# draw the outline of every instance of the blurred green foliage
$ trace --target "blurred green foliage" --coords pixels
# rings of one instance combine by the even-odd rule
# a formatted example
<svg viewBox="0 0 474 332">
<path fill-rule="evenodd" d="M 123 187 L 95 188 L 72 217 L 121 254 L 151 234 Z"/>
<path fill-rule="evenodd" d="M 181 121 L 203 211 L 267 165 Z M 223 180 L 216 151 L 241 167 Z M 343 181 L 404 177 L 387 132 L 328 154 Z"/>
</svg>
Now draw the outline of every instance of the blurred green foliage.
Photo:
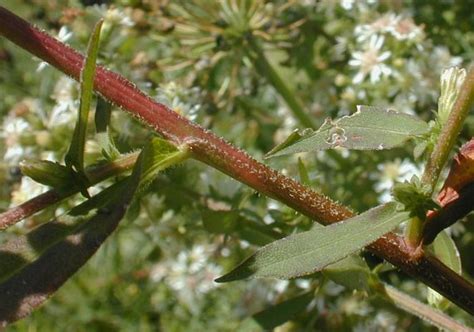
<svg viewBox="0 0 474 332">
<path fill-rule="evenodd" d="M 443 69 L 452 65 L 467 66 L 473 57 L 474 36 L 470 1 L 314 1 L 310 0 L 280 1 L 184 1 L 2 0 L 2 5 L 84 52 L 93 24 L 101 17 L 105 18 L 98 62 L 130 79 L 155 99 L 222 136 L 259 159 L 297 128 L 302 128 L 273 84 L 256 68 L 249 53 L 249 34 L 254 38 L 270 62 L 292 90 L 316 124 L 321 125 L 325 119 L 354 113 L 358 104 L 386 106 L 431 120 L 439 97 L 439 78 Z M 255 251 L 256 247 L 295 231 L 309 230 L 311 222 L 280 203 L 258 195 L 245 186 L 197 162 L 191 161 L 160 174 L 128 211 L 127 218 L 91 261 L 37 312 L 9 328 L 13 331 L 205 331 L 257 331 L 261 328 L 249 316 L 275 304 L 313 290 L 316 296 L 293 320 L 280 327 L 280 331 L 430 331 L 435 329 L 381 299 L 336 284 L 320 274 L 292 281 L 256 280 L 219 285 L 212 281 Z M 0 151 L 4 158 L 0 165 L 0 209 L 4 210 L 47 190 L 19 173 L 19 160 L 32 158 L 63 162 L 70 141 L 78 104 L 78 84 L 1 38 L 0 43 L 0 113 L 2 120 Z M 299 156 L 307 169 L 309 185 L 360 212 L 389 199 L 392 185 L 419 173 L 422 162 L 413 160 L 411 143 L 403 147 L 378 153 L 340 150 L 271 159 L 269 165 L 297 178 Z M 151 132 L 117 109 L 112 110 L 111 132 L 121 153 L 141 148 Z M 474 272 L 472 222 L 453 225 L 450 231 L 461 253 L 466 278 L 473 280 Z M 0 234 L 0 241 L 25 232 L 76 205 L 83 198 L 77 197 L 38 214 Z M 387 268 L 380 277 L 421 300 L 427 292 L 424 286 Z M 86 165 L 100 158 L 100 146 L 90 139 L 86 145 Z M 474 134 L 474 117 L 470 115 L 460 138 L 465 141 Z M 453 306 L 447 312 L 455 318 L 472 323 L 472 318 Z M 364 257 L 372 268 L 380 261 L 366 253 Z M 226 220 L 228 227 L 215 227 L 216 217 Z"/>
</svg>

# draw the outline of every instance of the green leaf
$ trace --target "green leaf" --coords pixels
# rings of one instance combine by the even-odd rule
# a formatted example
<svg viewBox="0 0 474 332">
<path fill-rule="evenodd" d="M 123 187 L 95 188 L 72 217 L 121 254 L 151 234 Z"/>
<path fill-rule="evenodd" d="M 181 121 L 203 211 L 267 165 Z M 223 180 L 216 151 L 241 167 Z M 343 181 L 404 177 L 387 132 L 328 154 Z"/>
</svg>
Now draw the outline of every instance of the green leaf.
<svg viewBox="0 0 474 332">
<path fill-rule="evenodd" d="M 455 243 L 446 231 L 441 231 L 435 239 L 433 243 L 429 246 L 429 250 L 442 262 L 447 266 L 460 275 L 462 275 L 462 268 L 460 256 L 457 248 Z M 440 294 L 432 289 L 428 287 L 427 299 L 429 304 L 433 306 L 442 310 L 446 310 L 449 306 L 450 302 Z"/>
<path fill-rule="evenodd" d="M 7 263 L 2 262 L 2 275 L 3 279 L 0 285 L 0 326 L 6 325 L 27 315 L 33 310 L 40 305 L 84 265 L 111 233 L 115 230 L 134 194 L 139 183 L 142 166 L 142 157 L 140 156 L 131 175 L 125 179 L 126 183 L 118 194 L 89 218 L 76 218 L 70 223 L 54 221 L 41 226 L 24 237 L 14 241 L 1 248 L 0 255 L 7 258 Z"/>
<path fill-rule="evenodd" d="M 262 248 L 229 273 L 217 279 L 216 282 L 225 282 L 252 277 L 256 278 L 265 277 L 272 277 L 286 279 L 310 274 L 321 270 L 330 264 L 336 262 L 361 249 L 393 229 L 402 222 L 408 220 L 409 216 L 408 212 L 399 212 L 397 203 L 389 203 L 369 210 L 360 215 L 335 224 L 305 232 L 292 235 L 272 243 Z"/>
<path fill-rule="evenodd" d="M 328 278 L 337 283 L 350 289 L 353 289 L 369 291 L 371 286 L 371 278 L 373 278 L 371 271 L 365 262 L 360 256 L 353 254 L 335 263 L 329 265 L 321 272 Z"/>
<path fill-rule="evenodd" d="M 120 153 L 117 148 L 114 142 L 111 134 L 109 129 L 109 125 L 111 114 L 111 104 L 99 97 L 97 103 L 95 115 L 96 137 L 98 143 L 101 148 L 102 153 L 107 160 L 114 160 L 120 156 Z"/>
<path fill-rule="evenodd" d="M 100 32 L 103 20 L 99 20 L 95 26 L 90 38 L 89 42 L 84 66 L 81 72 L 80 83 L 80 104 L 78 117 L 73 134 L 73 137 L 68 151 L 65 158 L 66 165 L 78 172 L 83 172 L 84 168 L 84 156 L 86 137 L 87 126 L 92 97 L 97 56 L 100 37 Z"/>
<path fill-rule="evenodd" d="M 302 134 L 294 133 L 284 142 L 268 153 L 267 157 L 272 157 L 303 152 L 331 149 L 338 147 L 360 150 L 375 150 L 390 149 L 401 144 L 410 138 L 422 135 L 428 132 L 429 128 L 428 124 L 414 116 L 392 110 L 369 106 L 363 106 L 359 105 L 356 113 L 350 116 L 346 116 L 336 120 L 327 119 L 321 127 L 316 131 Z"/>
<path fill-rule="evenodd" d="M 293 318 L 298 314 L 304 311 L 305 309 L 314 297 L 312 292 L 308 292 L 277 304 L 260 312 L 253 315 L 252 317 L 262 328 L 266 330 L 270 330 L 285 323 Z"/>
<path fill-rule="evenodd" d="M 138 191 L 143 192 L 146 188 L 155 178 L 160 171 L 166 168 L 181 162 L 189 157 L 189 152 L 185 146 L 179 148 L 168 141 L 154 136 L 145 146 L 143 150 L 143 170 Z"/>
<path fill-rule="evenodd" d="M 73 172 L 69 168 L 59 164 L 59 163 L 46 160 L 25 160 L 20 163 L 20 168 L 23 174 L 31 178 L 35 181 L 39 183 L 59 189 L 66 188 L 74 185 L 74 176 Z"/>
</svg>

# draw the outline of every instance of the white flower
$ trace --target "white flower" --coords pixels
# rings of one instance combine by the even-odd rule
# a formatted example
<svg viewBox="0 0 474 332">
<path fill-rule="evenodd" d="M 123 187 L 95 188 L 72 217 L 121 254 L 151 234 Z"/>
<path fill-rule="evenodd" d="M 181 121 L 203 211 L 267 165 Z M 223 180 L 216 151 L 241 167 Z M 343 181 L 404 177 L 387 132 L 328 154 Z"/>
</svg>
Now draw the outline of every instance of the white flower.
<svg viewBox="0 0 474 332">
<path fill-rule="evenodd" d="M 199 114 L 199 110 L 201 109 L 201 102 L 202 94 L 200 89 L 196 87 L 194 88 L 188 89 L 174 82 L 170 82 L 165 84 L 157 89 L 158 94 L 156 100 L 168 106 L 179 114 L 184 115 L 195 122 Z"/>
<path fill-rule="evenodd" d="M 380 52 L 382 46 L 385 38 L 382 36 L 372 35 L 365 51 L 353 53 L 353 59 L 349 60 L 349 65 L 356 67 L 359 67 L 359 72 L 354 76 L 353 81 L 354 84 L 361 83 L 369 74 L 371 83 L 375 83 L 379 81 L 382 75 L 389 76 L 393 70 L 382 62 L 386 60 L 391 56 L 391 52 L 388 51 Z"/>
<path fill-rule="evenodd" d="M 423 32 L 421 28 L 415 24 L 412 18 L 407 18 L 401 19 L 397 19 L 395 24 L 390 27 L 390 32 L 396 39 L 401 40 L 412 40 L 421 39 L 423 36 Z"/>
<path fill-rule="evenodd" d="M 124 26 L 130 27 L 134 25 L 134 22 L 122 11 L 117 8 L 109 8 L 106 13 L 105 17 L 105 21 L 108 22 L 113 25 L 116 24 Z"/>
<path fill-rule="evenodd" d="M 355 0 L 341 0 L 341 7 L 345 9 L 346 10 L 350 10 L 352 9 L 355 2 Z"/>
<path fill-rule="evenodd" d="M 73 33 L 74 32 L 69 31 L 68 27 L 64 26 L 62 26 L 59 31 L 57 37 L 58 40 L 62 42 L 66 42 L 67 41 L 72 37 Z"/>
<path fill-rule="evenodd" d="M 371 38 L 375 34 L 381 34 L 389 32 L 393 30 L 399 19 L 395 14 L 391 13 L 387 13 L 379 18 L 373 22 L 369 24 L 360 25 L 356 26 L 354 32 L 357 37 L 357 42 L 362 42 Z"/>
<path fill-rule="evenodd" d="M 7 117 L 4 121 L 3 125 L 3 129 L 0 133 L 0 137 L 4 138 L 6 150 L 4 157 L 4 161 L 8 164 L 14 165 L 18 163 L 22 159 L 23 159 L 27 151 L 22 145 L 20 141 L 22 134 L 31 130 L 31 126 L 28 122 L 21 118 Z"/>
</svg>

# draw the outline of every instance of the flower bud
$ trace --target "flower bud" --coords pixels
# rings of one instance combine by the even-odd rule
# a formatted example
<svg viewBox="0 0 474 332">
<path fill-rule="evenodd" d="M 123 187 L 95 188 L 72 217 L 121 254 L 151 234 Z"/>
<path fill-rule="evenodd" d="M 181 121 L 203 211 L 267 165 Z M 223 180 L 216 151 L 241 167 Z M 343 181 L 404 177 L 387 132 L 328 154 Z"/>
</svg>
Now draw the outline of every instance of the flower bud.
<svg viewBox="0 0 474 332">
<path fill-rule="evenodd" d="M 23 174 L 31 178 L 37 182 L 46 185 L 56 188 L 63 188 L 74 183 L 73 179 L 73 175 L 70 169 L 66 167 L 55 162 L 44 160 L 25 160 L 20 163 L 20 168 Z"/>
</svg>

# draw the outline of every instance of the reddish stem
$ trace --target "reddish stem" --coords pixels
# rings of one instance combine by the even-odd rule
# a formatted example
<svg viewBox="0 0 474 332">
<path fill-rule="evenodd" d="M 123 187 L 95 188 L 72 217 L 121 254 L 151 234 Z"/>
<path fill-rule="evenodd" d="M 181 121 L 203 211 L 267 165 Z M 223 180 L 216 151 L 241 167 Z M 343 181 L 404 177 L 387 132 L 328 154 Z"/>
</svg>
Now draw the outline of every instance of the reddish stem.
<svg viewBox="0 0 474 332">
<path fill-rule="evenodd" d="M 244 152 L 208 131 L 182 117 L 165 106 L 154 101 L 136 88 L 133 84 L 121 76 L 98 66 L 95 81 L 95 90 L 105 98 L 146 123 L 159 133 L 176 144 L 188 144 L 194 158 L 222 171 L 235 179 L 248 185 L 260 192 L 279 200 L 300 212 L 323 223 L 327 224 L 351 217 L 353 214 L 349 208 L 343 206 L 260 163 Z M 403 239 L 393 234 L 388 234 L 367 247 L 371 251 L 433 288 L 470 313 L 474 315 L 474 286 L 434 258 L 423 255 L 413 257 L 413 252 L 404 245 Z M 78 81 L 84 57 L 72 49 L 31 25 L 0 6 L 0 34 Z"/>
</svg>

